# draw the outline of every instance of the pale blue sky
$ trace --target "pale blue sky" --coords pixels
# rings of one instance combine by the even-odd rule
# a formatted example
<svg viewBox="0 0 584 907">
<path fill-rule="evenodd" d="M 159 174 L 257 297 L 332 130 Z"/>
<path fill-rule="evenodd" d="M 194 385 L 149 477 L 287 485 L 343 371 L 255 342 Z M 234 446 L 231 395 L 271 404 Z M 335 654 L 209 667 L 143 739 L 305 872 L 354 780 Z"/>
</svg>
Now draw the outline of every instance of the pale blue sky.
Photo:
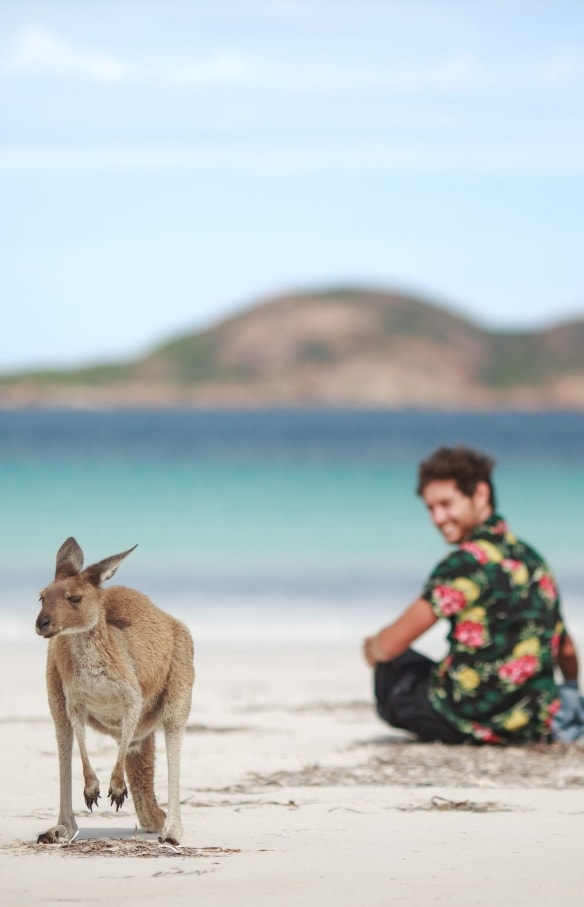
<svg viewBox="0 0 584 907">
<path fill-rule="evenodd" d="M 537 327 L 558 319 L 584 316 L 584 117 L 584 2 L 564 0 L 451 0 L 94 0 L 6 0 L 0 6 L 0 274 L 3 318 L 0 336 L 0 372 L 41 364 L 68 365 L 134 356 L 186 330 L 197 329 L 269 295 L 283 291 L 357 283 L 419 292 L 492 327 Z"/>
</svg>

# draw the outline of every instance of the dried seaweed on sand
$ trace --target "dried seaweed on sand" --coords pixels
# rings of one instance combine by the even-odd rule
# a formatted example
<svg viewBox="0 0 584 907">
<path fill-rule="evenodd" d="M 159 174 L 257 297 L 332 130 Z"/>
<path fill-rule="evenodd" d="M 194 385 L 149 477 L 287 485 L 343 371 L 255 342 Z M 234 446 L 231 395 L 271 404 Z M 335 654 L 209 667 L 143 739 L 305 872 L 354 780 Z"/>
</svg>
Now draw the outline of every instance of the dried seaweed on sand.
<svg viewBox="0 0 584 907">
<path fill-rule="evenodd" d="M 399 811 L 411 812 L 416 811 L 445 811 L 468 812 L 491 812 L 512 811 L 512 807 L 504 804 L 492 801 L 482 802 L 478 802 L 470 800 L 452 800 L 438 796 L 433 796 L 428 803 L 404 806 L 398 806 Z"/>
<path fill-rule="evenodd" d="M 219 847 L 188 847 L 180 845 L 176 846 L 166 843 L 136 837 L 127 839 L 107 838 L 96 838 L 78 839 L 68 844 L 60 844 L 48 846 L 29 843 L 19 843 L 17 846 L 20 851 L 43 853 L 54 852 L 69 856 L 87 856 L 149 858 L 171 857 L 198 858 L 220 857 L 234 853 L 239 853 L 240 849 L 231 849 Z"/>
<path fill-rule="evenodd" d="M 281 771 L 268 774 L 251 773 L 247 777 L 247 789 L 275 786 L 279 787 L 376 785 L 414 787 L 478 787 L 563 789 L 584 787 L 584 747 L 557 744 L 514 747 L 474 746 L 449 746 L 441 744 L 420 744 L 409 742 L 387 742 L 382 756 L 378 752 L 363 761 L 340 765 L 307 765 L 295 771 Z M 356 750 L 362 755 L 362 746 Z"/>
</svg>

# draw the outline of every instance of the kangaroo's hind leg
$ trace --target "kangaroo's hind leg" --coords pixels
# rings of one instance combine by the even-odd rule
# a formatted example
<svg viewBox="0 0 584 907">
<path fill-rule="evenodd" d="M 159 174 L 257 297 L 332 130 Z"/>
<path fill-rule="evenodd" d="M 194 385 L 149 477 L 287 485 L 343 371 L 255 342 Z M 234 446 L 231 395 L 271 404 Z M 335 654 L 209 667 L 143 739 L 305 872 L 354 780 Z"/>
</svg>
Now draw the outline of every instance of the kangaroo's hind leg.
<svg viewBox="0 0 584 907">
<path fill-rule="evenodd" d="M 183 833 L 180 811 L 180 774 L 181 750 L 184 732 L 190 712 L 194 674 L 192 641 L 186 628 L 182 628 L 175 641 L 175 649 L 170 671 L 167 678 L 166 699 L 163 709 L 163 725 L 165 734 L 168 774 L 168 812 L 162 833 L 162 840 L 172 843 L 180 843 Z"/>
<path fill-rule="evenodd" d="M 126 755 L 126 771 L 134 804 L 141 828 L 148 832 L 159 832 L 163 827 L 167 815 L 158 805 L 154 791 L 155 735 L 153 731 L 146 737 L 132 744 Z"/>
</svg>

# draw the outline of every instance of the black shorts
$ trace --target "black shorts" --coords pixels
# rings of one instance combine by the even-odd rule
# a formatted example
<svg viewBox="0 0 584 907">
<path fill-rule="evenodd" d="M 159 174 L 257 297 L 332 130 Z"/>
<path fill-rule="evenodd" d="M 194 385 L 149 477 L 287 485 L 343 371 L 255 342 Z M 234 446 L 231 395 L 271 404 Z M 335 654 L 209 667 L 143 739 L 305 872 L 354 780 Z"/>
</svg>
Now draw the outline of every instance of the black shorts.
<svg viewBox="0 0 584 907">
<path fill-rule="evenodd" d="M 437 665 L 432 660 L 409 648 L 401 655 L 390 661 L 377 664 L 374 676 L 374 688 L 377 711 L 380 717 L 394 727 L 410 731 L 423 742 L 438 741 L 451 744 L 459 744 L 473 740 L 454 727 L 433 708 L 428 697 L 428 690 L 431 671 Z"/>
</svg>

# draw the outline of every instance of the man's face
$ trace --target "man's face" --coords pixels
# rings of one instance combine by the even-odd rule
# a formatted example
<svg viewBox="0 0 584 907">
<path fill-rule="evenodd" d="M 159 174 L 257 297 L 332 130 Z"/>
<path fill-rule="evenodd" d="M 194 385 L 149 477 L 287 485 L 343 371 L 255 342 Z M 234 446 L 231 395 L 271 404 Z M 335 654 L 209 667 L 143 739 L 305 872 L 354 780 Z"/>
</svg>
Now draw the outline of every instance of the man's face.
<svg viewBox="0 0 584 907">
<path fill-rule="evenodd" d="M 436 480 L 427 484 L 423 491 L 422 496 L 430 514 L 432 521 L 449 544 L 459 544 L 481 523 L 488 518 L 491 512 L 489 501 L 489 490 L 486 483 L 480 482 L 471 497 L 465 495 L 458 489 L 454 480 Z"/>
</svg>

